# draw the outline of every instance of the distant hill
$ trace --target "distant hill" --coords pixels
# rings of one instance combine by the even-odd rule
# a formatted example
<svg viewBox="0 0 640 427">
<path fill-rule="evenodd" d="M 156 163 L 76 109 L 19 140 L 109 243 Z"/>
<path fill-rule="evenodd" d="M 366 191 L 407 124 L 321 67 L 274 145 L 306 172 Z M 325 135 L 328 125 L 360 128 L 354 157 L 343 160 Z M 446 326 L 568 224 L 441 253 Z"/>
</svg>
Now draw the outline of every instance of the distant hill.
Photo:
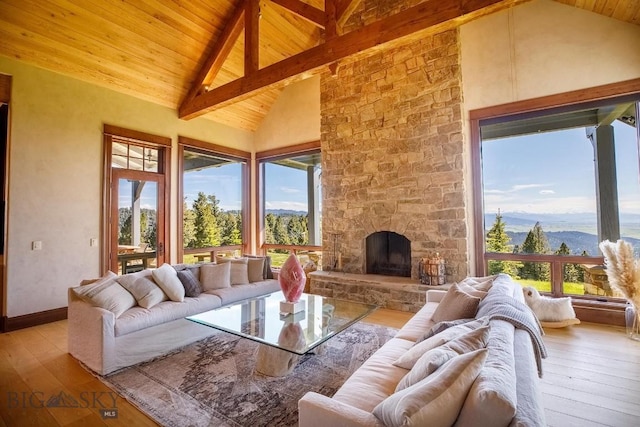
<svg viewBox="0 0 640 427">
<path fill-rule="evenodd" d="M 281 209 L 266 209 L 266 214 L 270 213 L 275 215 L 278 216 L 307 215 L 306 211 L 291 210 Z"/>
<path fill-rule="evenodd" d="M 557 232 L 551 231 L 549 232 L 545 231 L 550 246 L 553 251 L 557 250 L 563 241 L 568 246 L 572 254 L 581 255 L 583 251 L 587 251 L 588 255 L 595 256 L 600 255 L 598 247 L 599 241 L 597 235 L 576 231 L 563 231 Z M 506 231 L 511 239 L 510 245 L 522 245 L 527 236 L 528 232 L 516 232 Z M 634 247 L 636 251 L 640 251 L 640 239 L 628 237 L 622 237 Z"/>
</svg>

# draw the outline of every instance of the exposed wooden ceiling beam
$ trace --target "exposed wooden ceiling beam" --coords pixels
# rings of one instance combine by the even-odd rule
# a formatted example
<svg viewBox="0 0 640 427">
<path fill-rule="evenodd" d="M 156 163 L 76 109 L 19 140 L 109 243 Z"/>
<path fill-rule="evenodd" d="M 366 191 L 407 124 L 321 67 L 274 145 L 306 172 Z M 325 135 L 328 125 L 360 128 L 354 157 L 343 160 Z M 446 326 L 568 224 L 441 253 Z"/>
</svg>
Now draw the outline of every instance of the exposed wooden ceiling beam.
<svg viewBox="0 0 640 427">
<path fill-rule="evenodd" d="M 337 6 L 337 21 L 338 27 L 342 28 L 345 24 L 349 17 L 350 17 L 360 4 L 362 0 L 341 0 L 343 1 L 338 1 Z"/>
<path fill-rule="evenodd" d="M 337 36 L 337 0 L 325 0 L 325 13 L 326 17 L 325 36 L 325 41 L 333 38 Z"/>
<path fill-rule="evenodd" d="M 504 8 L 527 0 L 429 0 L 416 6 L 409 8 L 394 15 L 375 22 L 343 35 L 332 38 L 320 45 L 259 70 L 253 75 L 243 77 L 197 96 L 180 106 L 179 117 L 185 119 L 191 119 L 250 97 L 265 90 L 282 87 L 295 80 L 299 80 L 321 71 L 323 67 L 333 62 L 379 46 L 383 44 L 450 21 L 453 28 L 456 19 L 495 5 L 499 5 Z"/>
<path fill-rule="evenodd" d="M 271 0 L 272 2 L 281 6 L 298 16 L 316 25 L 321 28 L 325 28 L 325 12 L 299 0 Z"/>
<path fill-rule="evenodd" d="M 210 84 L 215 78 L 228 56 L 244 27 L 244 21 L 245 5 L 241 1 L 237 6 L 219 38 L 217 40 L 210 55 L 200 69 L 190 89 L 181 106 L 193 99 L 201 92 L 203 87 Z"/>
<path fill-rule="evenodd" d="M 245 48 L 244 57 L 244 76 L 250 76 L 256 73 L 259 68 L 259 19 L 260 11 L 259 0 L 245 0 L 245 37 L 244 44 Z"/>
</svg>

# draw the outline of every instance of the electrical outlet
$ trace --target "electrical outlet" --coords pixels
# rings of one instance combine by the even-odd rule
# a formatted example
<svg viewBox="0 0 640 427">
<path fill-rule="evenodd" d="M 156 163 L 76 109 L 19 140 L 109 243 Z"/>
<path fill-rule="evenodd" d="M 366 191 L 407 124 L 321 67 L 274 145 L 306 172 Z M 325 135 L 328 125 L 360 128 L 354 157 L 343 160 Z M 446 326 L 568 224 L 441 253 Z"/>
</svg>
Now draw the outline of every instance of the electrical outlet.
<svg viewBox="0 0 640 427">
<path fill-rule="evenodd" d="M 93 247 L 97 246 L 98 244 L 98 239 L 96 238 L 91 238 L 90 241 L 90 246 Z"/>
<path fill-rule="evenodd" d="M 33 241 L 32 244 L 32 250 L 42 250 L 42 241 Z"/>
</svg>

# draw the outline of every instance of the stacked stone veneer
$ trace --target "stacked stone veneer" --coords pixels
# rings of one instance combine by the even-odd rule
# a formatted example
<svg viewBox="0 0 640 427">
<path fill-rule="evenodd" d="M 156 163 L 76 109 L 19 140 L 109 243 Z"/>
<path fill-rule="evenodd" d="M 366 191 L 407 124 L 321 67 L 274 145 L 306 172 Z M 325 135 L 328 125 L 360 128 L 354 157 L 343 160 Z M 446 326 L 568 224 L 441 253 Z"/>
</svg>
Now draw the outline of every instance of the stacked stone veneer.
<svg viewBox="0 0 640 427">
<path fill-rule="evenodd" d="M 376 231 L 392 231 L 404 235 L 411 241 L 412 263 L 412 278 L 417 281 L 419 259 L 440 252 L 454 273 L 452 281 L 467 274 L 467 231 L 463 177 L 462 105 L 459 38 L 457 29 L 424 36 L 419 40 L 377 52 L 355 62 L 339 65 L 336 75 L 324 74 L 321 80 L 321 127 L 323 203 L 323 250 L 326 260 L 335 259 L 333 233 L 337 233 L 337 242 L 344 272 L 365 274 L 365 237 Z M 333 268 L 329 265 L 323 265 L 325 271 Z"/>
</svg>

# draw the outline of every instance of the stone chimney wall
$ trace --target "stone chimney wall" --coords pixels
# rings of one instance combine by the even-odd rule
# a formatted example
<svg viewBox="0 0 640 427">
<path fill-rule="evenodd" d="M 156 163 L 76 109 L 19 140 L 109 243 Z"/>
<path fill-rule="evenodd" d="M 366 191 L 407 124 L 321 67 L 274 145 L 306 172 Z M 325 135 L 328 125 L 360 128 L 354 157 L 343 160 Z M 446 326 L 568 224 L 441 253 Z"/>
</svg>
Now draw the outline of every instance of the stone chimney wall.
<svg viewBox="0 0 640 427">
<path fill-rule="evenodd" d="M 459 35 L 456 29 L 426 36 L 422 39 L 380 51 L 351 63 L 339 64 L 335 77 L 326 72 L 321 79 L 321 121 L 323 214 L 323 260 L 337 259 L 338 254 L 334 252 L 334 232 L 343 272 L 364 274 L 365 270 L 365 237 L 375 231 L 391 231 L 404 235 L 411 240 L 412 264 L 412 278 L 418 279 L 418 263 L 421 258 L 441 253 L 454 273 L 450 281 L 466 276 L 468 265 L 463 169 L 462 104 Z M 333 266 L 323 265 L 324 270 L 331 270 Z"/>
</svg>

